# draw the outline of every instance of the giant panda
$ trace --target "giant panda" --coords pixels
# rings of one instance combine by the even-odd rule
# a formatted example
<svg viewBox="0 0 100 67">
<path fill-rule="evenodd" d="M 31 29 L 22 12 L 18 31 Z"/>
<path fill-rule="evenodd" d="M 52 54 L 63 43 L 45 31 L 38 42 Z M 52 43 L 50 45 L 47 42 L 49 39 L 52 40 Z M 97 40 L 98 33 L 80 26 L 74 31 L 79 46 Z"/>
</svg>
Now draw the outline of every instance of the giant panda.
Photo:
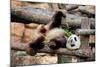
<svg viewBox="0 0 100 67">
<path fill-rule="evenodd" d="M 65 35 L 64 32 L 64 30 L 59 28 L 61 24 L 62 20 L 62 18 L 65 18 L 66 17 L 64 13 L 62 11 L 58 11 L 56 12 L 55 13 L 53 17 L 52 17 L 50 22 L 46 25 L 41 25 L 37 28 L 35 34 L 36 32 L 36 37 L 39 33 L 39 37 L 34 41 L 36 42 L 31 42 L 30 45 L 30 47 L 36 50 L 41 49 L 44 47 L 44 43 L 45 39 L 51 41 L 49 42 L 50 44 L 49 43 L 50 48 L 53 49 L 53 48 L 50 47 L 52 47 L 54 47 L 50 45 L 52 43 L 50 42 L 55 42 L 56 46 L 54 50 L 57 49 L 58 49 L 58 46 L 60 48 L 61 47 L 62 43 L 63 42 L 64 42 L 64 46 L 67 46 L 65 45 L 66 41 L 64 35 Z M 60 43 L 61 45 L 59 45 Z"/>
<path fill-rule="evenodd" d="M 40 49 L 44 48 L 46 42 L 45 42 L 46 40 L 48 44 L 46 45 L 48 45 L 50 49 L 55 50 L 59 49 L 60 48 L 66 48 L 66 40 L 64 32 L 65 31 L 59 28 L 61 24 L 62 20 L 62 18 L 65 18 L 67 16 L 61 11 L 57 11 L 54 15 L 49 23 L 45 25 L 41 25 L 38 27 L 37 28 L 34 33 L 33 32 L 33 36 L 34 38 L 33 39 L 35 38 L 35 40 L 29 43 L 28 47 L 26 49 L 27 53 L 31 55 L 33 54 L 31 53 L 35 50 L 36 52 L 36 50 L 40 50 Z M 34 34 L 36 34 L 36 35 L 37 36 L 39 37 L 35 37 L 34 36 L 35 36 Z"/>
<path fill-rule="evenodd" d="M 80 48 L 81 44 L 80 37 L 74 34 L 73 34 L 68 38 L 66 46 L 68 50 L 69 49 L 72 50 L 76 50 Z"/>
</svg>

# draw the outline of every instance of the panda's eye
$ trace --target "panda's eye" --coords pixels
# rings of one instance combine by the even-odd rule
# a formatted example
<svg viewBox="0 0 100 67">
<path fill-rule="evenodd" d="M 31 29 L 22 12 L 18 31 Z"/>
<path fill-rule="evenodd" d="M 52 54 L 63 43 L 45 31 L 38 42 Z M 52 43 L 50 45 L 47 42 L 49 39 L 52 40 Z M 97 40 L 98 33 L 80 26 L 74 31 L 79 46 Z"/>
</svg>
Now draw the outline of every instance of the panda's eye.
<svg viewBox="0 0 100 67">
<path fill-rule="evenodd" d="M 74 37 L 75 41 L 77 41 L 77 39 L 78 38 Z"/>
</svg>

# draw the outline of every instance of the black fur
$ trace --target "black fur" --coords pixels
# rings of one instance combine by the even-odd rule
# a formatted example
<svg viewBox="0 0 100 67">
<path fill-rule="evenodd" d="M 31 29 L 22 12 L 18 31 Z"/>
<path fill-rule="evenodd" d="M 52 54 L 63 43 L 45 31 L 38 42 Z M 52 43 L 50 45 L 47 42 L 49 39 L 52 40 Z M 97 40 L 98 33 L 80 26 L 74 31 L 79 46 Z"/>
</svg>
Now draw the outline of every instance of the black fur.
<svg viewBox="0 0 100 67">
<path fill-rule="evenodd" d="M 42 49 L 44 46 L 44 42 L 43 44 L 44 39 L 45 38 L 41 36 L 41 37 L 38 38 L 34 43 L 32 42 L 28 45 L 34 50 Z"/>
<path fill-rule="evenodd" d="M 67 42 L 65 37 L 58 37 L 50 41 L 49 45 L 50 49 L 56 50 L 60 48 L 66 48 L 66 42 Z"/>
<path fill-rule="evenodd" d="M 52 39 L 48 45 L 49 45 L 50 49 L 56 50 L 57 49 L 62 48 L 60 47 L 65 48 L 66 48 L 66 38 L 64 37 L 60 37 Z M 59 27 L 61 25 L 62 17 L 66 18 L 64 17 L 66 17 L 61 11 L 57 11 L 55 15 L 53 16 L 52 21 L 51 23 L 50 21 L 51 26 L 50 24 L 51 28 Z M 34 44 L 32 41 L 29 45 L 31 49 L 32 48 L 34 50 L 38 50 L 43 48 L 44 46 L 44 42 L 43 44 L 44 38 L 42 35 L 41 37 L 36 40 Z M 44 31 L 47 31 L 43 29 L 43 30 L 40 31 L 40 33 L 47 33 Z"/>
<path fill-rule="evenodd" d="M 51 20 L 53 21 L 49 23 L 51 23 L 50 27 L 51 26 L 50 28 L 60 27 L 62 20 L 62 18 L 65 18 L 67 16 L 62 13 L 64 12 L 58 11 L 57 11 L 54 16 L 53 16 Z"/>
</svg>

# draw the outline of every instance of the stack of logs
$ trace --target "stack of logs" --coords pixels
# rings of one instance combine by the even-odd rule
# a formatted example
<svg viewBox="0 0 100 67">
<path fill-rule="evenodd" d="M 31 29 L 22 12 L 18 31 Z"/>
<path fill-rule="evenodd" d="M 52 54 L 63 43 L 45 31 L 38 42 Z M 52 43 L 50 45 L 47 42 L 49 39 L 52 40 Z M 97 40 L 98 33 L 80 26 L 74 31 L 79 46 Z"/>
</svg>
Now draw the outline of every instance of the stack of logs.
<svg viewBox="0 0 100 67">
<path fill-rule="evenodd" d="M 95 6 L 90 5 L 86 6 L 82 5 L 83 6 L 77 5 L 71 5 L 57 4 L 45 3 L 41 3 L 23 2 L 18 2 L 14 0 L 12 0 L 11 3 L 11 59 L 12 65 L 23 65 L 40 64 L 51 64 L 58 63 L 59 58 L 58 58 L 57 54 L 61 54 L 65 55 L 74 56 L 77 58 L 77 62 L 84 61 L 94 61 L 95 59 Z M 65 12 L 67 17 L 66 18 L 66 19 L 62 21 L 62 26 L 64 25 L 66 28 L 69 27 L 72 29 L 74 29 L 76 34 L 80 35 L 82 44 L 81 48 L 78 50 L 71 51 L 66 49 L 61 48 L 55 51 L 52 51 L 46 47 L 45 47 L 37 52 L 41 53 L 45 53 L 45 57 L 44 54 L 40 57 L 36 55 L 37 56 L 30 56 L 23 52 L 25 50 L 25 46 L 28 44 L 32 37 L 32 31 L 33 31 L 39 26 L 37 25 L 43 24 L 47 24 L 47 22 L 49 22 L 51 18 L 57 10 L 60 10 Z M 56 53 L 55 55 L 51 56 L 51 54 L 46 54 L 48 53 Z M 21 57 L 20 55 L 21 53 Z"/>
</svg>

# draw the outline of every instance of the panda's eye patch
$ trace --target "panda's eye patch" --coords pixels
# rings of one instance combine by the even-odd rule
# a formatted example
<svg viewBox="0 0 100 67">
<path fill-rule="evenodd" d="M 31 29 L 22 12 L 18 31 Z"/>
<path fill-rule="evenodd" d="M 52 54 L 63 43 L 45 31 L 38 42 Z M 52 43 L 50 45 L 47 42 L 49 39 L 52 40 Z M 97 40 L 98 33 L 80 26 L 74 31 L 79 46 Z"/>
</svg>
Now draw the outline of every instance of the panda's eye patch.
<svg viewBox="0 0 100 67">
<path fill-rule="evenodd" d="M 78 38 L 74 37 L 75 41 L 77 41 L 77 39 Z"/>
<path fill-rule="evenodd" d="M 74 40 L 71 40 L 71 44 L 72 42 Z"/>
</svg>

